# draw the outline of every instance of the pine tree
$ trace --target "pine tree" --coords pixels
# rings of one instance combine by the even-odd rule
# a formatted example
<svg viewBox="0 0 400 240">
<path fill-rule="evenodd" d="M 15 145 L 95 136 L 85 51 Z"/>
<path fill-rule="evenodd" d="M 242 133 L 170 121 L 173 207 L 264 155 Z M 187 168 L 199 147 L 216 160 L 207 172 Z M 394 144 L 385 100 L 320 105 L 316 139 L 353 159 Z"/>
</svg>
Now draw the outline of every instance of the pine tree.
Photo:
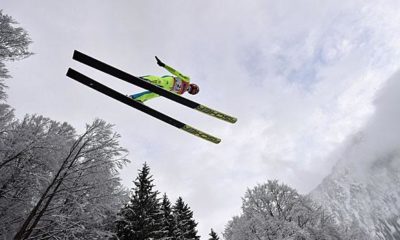
<svg viewBox="0 0 400 240">
<path fill-rule="evenodd" d="M 120 217 L 117 221 L 117 234 L 120 240 L 124 240 L 133 239 L 137 240 L 160 239 L 162 236 L 161 221 L 162 217 L 162 213 L 160 210 L 161 206 L 157 197 L 160 192 L 153 190 L 154 185 L 152 177 L 150 174 L 150 169 L 146 163 L 145 163 L 140 171 L 138 176 L 134 182 L 135 186 L 132 190 L 130 201 L 122 209 L 120 213 Z"/>
<path fill-rule="evenodd" d="M 169 240 L 174 239 L 174 232 L 176 228 L 176 224 L 174 218 L 172 214 L 171 204 L 166 194 L 164 194 L 163 199 L 161 206 L 161 212 L 163 213 L 162 222 L 162 228 L 163 236 L 161 239 L 165 240 Z"/>
<path fill-rule="evenodd" d="M 209 235 L 210 236 L 209 240 L 219 240 L 219 238 L 217 234 L 215 233 L 213 229 L 211 229 L 211 231 Z"/>
<path fill-rule="evenodd" d="M 179 197 L 172 209 L 173 209 L 173 213 L 176 223 L 176 228 L 174 232 L 175 239 L 182 240 L 197 240 L 201 238 L 197 235 L 197 231 L 196 228 L 197 224 L 194 220 L 193 217 L 193 213 L 190 209 L 187 204 L 185 204 L 181 197 Z"/>
</svg>

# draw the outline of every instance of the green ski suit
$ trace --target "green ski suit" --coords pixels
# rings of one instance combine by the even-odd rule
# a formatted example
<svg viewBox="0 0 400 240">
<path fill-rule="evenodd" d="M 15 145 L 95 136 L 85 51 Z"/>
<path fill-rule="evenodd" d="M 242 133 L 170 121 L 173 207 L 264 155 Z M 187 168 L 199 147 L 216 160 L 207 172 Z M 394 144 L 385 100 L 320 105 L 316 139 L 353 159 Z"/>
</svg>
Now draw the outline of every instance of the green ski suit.
<svg viewBox="0 0 400 240">
<path fill-rule="evenodd" d="M 163 67 L 175 76 L 171 76 L 167 75 L 162 77 L 150 75 L 139 77 L 143 80 L 147 81 L 164 89 L 175 93 L 180 95 L 187 91 L 189 87 L 190 81 L 189 77 L 182 74 L 178 71 L 167 65 Z M 140 93 L 131 95 L 131 98 L 142 103 L 151 99 L 159 96 L 159 95 L 150 91 L 145 91 Z"/>
</svg>

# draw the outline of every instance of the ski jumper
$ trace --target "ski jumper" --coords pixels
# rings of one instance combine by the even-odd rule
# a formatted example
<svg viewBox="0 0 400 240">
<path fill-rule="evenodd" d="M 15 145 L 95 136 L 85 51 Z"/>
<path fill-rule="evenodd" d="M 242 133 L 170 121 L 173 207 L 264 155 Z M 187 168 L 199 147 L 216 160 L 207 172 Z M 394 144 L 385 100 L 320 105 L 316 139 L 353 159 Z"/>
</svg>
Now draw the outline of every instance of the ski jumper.
<svg viewBox="0 0 400 240">
<path fill-rule="evenodd" d="M 143 80 L 147 81 L 164 89 L 175 93 L 180 95 L 187 91 L 189 87 L 190 81 L 189 77 L 182 74 L 178 71 L 167 65 L 163 67 L 175 76 L 171 76 L 167 75 L 162 77 L 150 75 L 139 77 Z M 131 95 L 130 97 L 135 100 L 140 102 L 144 102 L 159 96 L 159 95 L 150 91 L 145 91 L 140 93 Z"/>
</svg>

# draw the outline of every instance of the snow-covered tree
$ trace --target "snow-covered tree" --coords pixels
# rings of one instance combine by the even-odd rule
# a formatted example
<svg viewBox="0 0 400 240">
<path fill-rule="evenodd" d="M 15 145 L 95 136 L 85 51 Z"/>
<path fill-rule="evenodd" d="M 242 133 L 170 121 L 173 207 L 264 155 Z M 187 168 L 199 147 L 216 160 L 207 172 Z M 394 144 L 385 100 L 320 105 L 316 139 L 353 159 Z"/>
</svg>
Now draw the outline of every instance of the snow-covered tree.
<svg viewBox="0 0 400 240">
<path fill-rule="evenodd" d="M 11 61 L 23 59 L 33 54 L 29 52 L 28 47 L 31 42 L 28 33 L 24 29 L 20 27 L 16 27 L 17 23 L 11 16 L 4 14 L 0 9 L 0 100 L 4 100 L 6 95 L 4 90 L 6 86 L 4 83 L 4 79 L 9 78 L 8 71 L 5 65 L 4 61 Z"/>
<path fill-rule="evenodd" d="M 172 216 L 172 211 L 171 204 L 166 194 L 165 195 L 164 193 L 163 198 L 161 205 L 161 212 L 163 213 L 162 222 L 162 240 L 170 240 L 174 239 L 174 232 L 176 228 L 176 224 L 173 214 Z"/>
<path fill-rule="evenodd" d="M 0 9 L 0 100 L 3 102 L 0 102 L 0 149 L 1 147 L 1 142 L 4 138 L 3 136 L 8 134 L 11 126 L 10 126 L 14 121 L 14 111 L 9 105 L 5 103 L 7 96 L 5 90 L 7 86 L 4 82 L 4 80 L 10 78 L 8 71 L 5 65 L 5 61 L 16 60 L 30 56 L 32 53 L 29 52 L 28 47 L 31 41 L 27 33 L 24 29 L 20 27 L 16 27 L 17 22 L 7 15 Z"/>
<path fill-rule="evenodd" d="M 26 216 L 20 224 L 14 239 L 26 239 L 30 238 L 41 239 L 57 237 L 64 239 L 80 239 L 85 238 L 100 239 L 109 234 L 104 229 L 104 222 L 108 215 L 116 213 L 116 206 L 123 193 L 121 189 L 119 180 L 116 175 L 118 169 L 127 161 L 124 157 L 126 150 L 120 147 L 118 141 L 119 135 L 112 131 L 112 125 L 108 124 L 101 120 L 96 120 L 91 124 L 87 126 L 86 130 L 82 135 L 64 142 L 57 141 L 51 142 L 44 146 L 40 146 L 39 150 L 32 151 L 33 159 L 43 159 L 44 168 L 49 168 L 48 174 L 45 179 L 40 179 L 44 182 L 36 187 L 36 195 L 30 199 L 33 204 Z M 38 168 L 31 173 L 38 174 Z M 49 155 L 45 154 L 47 149 Z M 36 152 L 41 154 L 36 156 Z"/>
<path fill-rule="evenodd" d="M 153 189 L 154 187 L 152 176 L 150 174 L 150 167 L 145 163 L 139 172 L 138 176 L 134 182 L 135 187 L 132 190 L 129 202 L 122 208 L 117 221 L 117 234 L 120 240 L 124 240 L 133 239 L 138 240 L 161 239 L 163 235 L 162 222 L 163 213 L 160 209 L 160 203 L 158 197 L 159 192 Z"/>
<path fill-rule="evenodd" d="M 219 238 L 217 234 L 217 232 L 216 234 L 212 228 L 211 231 L 209 235 L 210 236 L 209 240 L 219 240 Z"/>
<path fill-rule="evenodd" d="M 67 124 L 61 124 L 44 117 L 32 115 L 34 116 L 26 116 L 22 121 L 14 122 L 6 132 L 2 136 L 0 144 L 0 223 L 4 231 L 0 231 L 0 236 L 4 236 L 4 234 L 13 234 L 19 223 L 23 221 L 30 209 L 34 207 L 36 199 L 40 198 L 41 192 L 48 183 L 51 175 L 56 169 L 59 154 L 67 151 L 67 142 L 73 140 L 74 130 Z"/>
<path fill-rule="evenodd" d="M 342 232 L 329 216 L 327 216 L 320 206 L 318 206 L 308 198 L 297 193 L 297 191 L 284 184 L 280 184 L 276 180 L 269 181 L 265 184 L 260 184 L 252 189 L 248 189 L 243 200 L 242 209 L 244 213 L 239 216 L 235 217 L 228 223 L 223 236 L 228 240 L 232 240 L 247 239 L 251 240 L 270 239 L 343 239 L 344 237 Z"/>
<path fill-rule="evenodd" d="M 0 239 L 63 239 L 105 239 L 111 235 L 109 223 L 113 221 L 125 197 L 125 192 L 122 188 L 117 173 L 118 169 L 126 162 L 125 155 L 126 150 L 120 147 L 118 141 L 119 135 L 112 131 L 112 125 L 108 124 L 101 120 L 96 120 L 88 126 L 82 135 L 77 135 L 74 129 L 67 123 L 60 123 L 38 115 L 27 116 L 21 121 L 15 119 L 12 108 L 3 102 L 6 98 L 4 79 L 11 78 L 5 65 L 5 61 L 19 60 L 32 55 L 27 48 L 31 42 L 26 31 L 20 27 L 16 27 L 17 23 L 10 16 L 6 15 L 0 9 L 0 101 L 0 168 Z"/>
<path fill-rule="evenodd" d="M 174 217 L 176 222 L 176 228 L 174 232 L 175 239 L 182 240 L 196 240 L 201 238 L 197 235 L 197 228 L 196 230 L 197 223 L 194 221 L 193 216 L 193 212 L 191 211 L 189 206 L 183 201 L 181 197 L 179 197 L 176 202 L 172 208 Z"/>
<path fill-rule="evenodd" d="M 0 9 L 0 61 L 7 60 L 18 60 L 29 56 L 33 53 L 28 52 L 28 46 L 31 42 L 31 41 L 27 33 L 23 28 L 14 26 L 18 23 L 10 16 L 5 14 Z"/>
</svg>

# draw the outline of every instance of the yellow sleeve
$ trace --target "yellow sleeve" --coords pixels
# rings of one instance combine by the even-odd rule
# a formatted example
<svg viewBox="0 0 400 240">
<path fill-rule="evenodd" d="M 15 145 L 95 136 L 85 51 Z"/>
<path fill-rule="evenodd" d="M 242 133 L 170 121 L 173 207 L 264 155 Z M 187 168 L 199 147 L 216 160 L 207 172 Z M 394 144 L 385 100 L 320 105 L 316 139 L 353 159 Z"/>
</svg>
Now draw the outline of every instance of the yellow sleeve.
<svg viewBox="0 0 400 240">
<path fill-rule="evenodd" d="M 166 65 L 163 67 L 167 70 L 172 74 L 180 78 L 184 81 L 186 82 L 190 82 L 190 77 L 184 75 L 178 71 L 167 65 Z"/>
</svg>

